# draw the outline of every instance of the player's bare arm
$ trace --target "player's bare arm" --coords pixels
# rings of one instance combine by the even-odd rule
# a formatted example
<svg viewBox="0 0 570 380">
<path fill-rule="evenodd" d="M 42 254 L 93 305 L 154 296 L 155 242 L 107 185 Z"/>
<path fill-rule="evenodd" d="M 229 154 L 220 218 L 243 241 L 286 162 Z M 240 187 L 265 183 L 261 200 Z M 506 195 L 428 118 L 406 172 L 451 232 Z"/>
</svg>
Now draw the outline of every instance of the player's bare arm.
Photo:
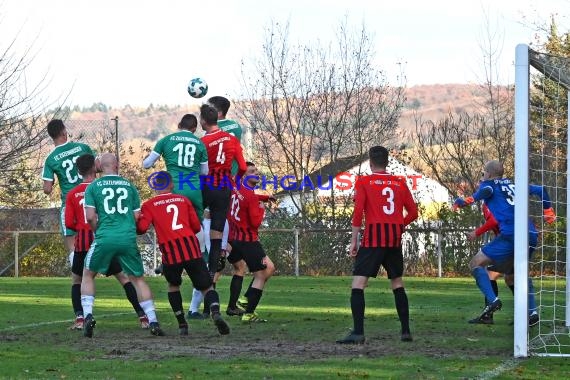
<svg viewBox="0 0 570 380">
<path fill-rule="evenodd" d="M 53 189 L 53 181 L 43 180 L 43 191 L 46 195 L 50 195 L 52 193 Z"/>
<path fill-rule="evenodd" d="M 89 224 L 91 228 L 94 233 L 97 229 L 97 225 L 98 217 L 95 208 L 93 207 L 86 206 L 85 209 L 86 215 L 86 219 Z"/>
</svg>

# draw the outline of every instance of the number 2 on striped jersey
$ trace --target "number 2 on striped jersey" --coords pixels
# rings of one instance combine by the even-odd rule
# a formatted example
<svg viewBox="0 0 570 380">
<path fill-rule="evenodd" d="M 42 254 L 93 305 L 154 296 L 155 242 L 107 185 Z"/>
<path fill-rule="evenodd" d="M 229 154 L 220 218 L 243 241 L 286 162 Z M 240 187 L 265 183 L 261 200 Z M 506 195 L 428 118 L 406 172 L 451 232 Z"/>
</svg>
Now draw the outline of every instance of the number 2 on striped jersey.
<svg viewBox="0 0 570 380">
<path fill-rule="evenodd" d="M 183 225 L 178 223 L 178 217 L 179 211 L 177 206 L 173 204 L 169 204 L 166 208 L 167 213 L 171 213 L 171 211 L 173 212 L 172 225 L 172 230 L 175 231 L 183 228 Z"/>
</svg>

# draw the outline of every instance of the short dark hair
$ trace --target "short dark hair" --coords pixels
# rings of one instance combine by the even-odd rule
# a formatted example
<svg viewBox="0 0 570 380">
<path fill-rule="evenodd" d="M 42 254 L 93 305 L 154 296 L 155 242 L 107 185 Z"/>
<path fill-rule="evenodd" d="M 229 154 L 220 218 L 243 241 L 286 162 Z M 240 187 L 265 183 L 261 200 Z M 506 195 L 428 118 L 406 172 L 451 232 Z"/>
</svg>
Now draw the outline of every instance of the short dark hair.
<svg viewBox="0 0 570 380">
<path fill-rule="evenodd" d="M 95 165 L 95 156 L 91 154 L 87 153 L 82 155 L 77 158 L 76 163 L 77 168 L 78 172 L 81 176 L 83 176 L 87 174 L 92 170 L 94 169 Z"/>
<path fill-rule="evenodd" d="M 224 117 L 227 113 L 229 109 L 231 104 L 229 100 L 227 98 L 220 96 L 214 96 L 210 98 L 209 97 L 208 102 L 218 110 L 219 113 L 220 111 Z"/>
<path fill-rule="evenodd" d="M 180 121 L 177 128 L 182 129 L 189 130 L 196 129 L 197 127 L 197 119 L 195 115 L 191 114 L 185 114 Z"/>
<path fill-rule="evenodd" d="M 54 139 L 60 136 L 65 128 L 65 126 L 62 120 L 58 119 L 53 119 L 48 123 L 47 128 L 48 133 L 51 138 Z"/>
<path fill-rule="evenodd" d="M 154 184 L 156 189 L 160 189 L 162 190 L 167 189 L 169 185 L 173 183 L 173 179 L 170 173 L 166 171 L 160 171 L 155 174 L 154 180 L 153 178 Z"/>
<path fill-rule="evenodd" d="M 216 109 L 212 106 L 208 104 L 203 104 L 200 108 L 200 117 L 209 125 L 213 125 L 217 124 L 218 117 L 218 113 Z"/>
<path fill-rule="evenodd" d="M 380 146 L 374 146 L 369 149 L 369 158 L 371 163 L 375 166 L 385 168 L 388 166 L 388 160 L 389 154 L 388 150 L 384 147 Z"/>
<path fill-rule="evenodd" d="M 250 161 L 246 161 L 246 166 L 255 166 L 255 163 L 254 163 Z"/>
</svg>

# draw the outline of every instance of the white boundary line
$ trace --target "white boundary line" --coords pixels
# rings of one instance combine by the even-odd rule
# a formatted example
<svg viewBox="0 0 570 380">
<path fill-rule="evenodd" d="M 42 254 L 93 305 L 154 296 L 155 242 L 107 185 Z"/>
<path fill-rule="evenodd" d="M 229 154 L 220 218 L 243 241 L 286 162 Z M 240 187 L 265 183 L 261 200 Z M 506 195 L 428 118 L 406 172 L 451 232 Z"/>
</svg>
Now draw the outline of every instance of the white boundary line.
<svg viewBox="0 0 570 380">
<path fill-rule="evenodd" d="M 74 322 L 74 319 L 68 319 L 66 320 L 50 321 L 34 323 L 25 325 L 7 327 L 7 328 L 0 329 L 0 333 L 13 331 L 28 328 L 35 328 L 48 325 L 52 325 L 64 323 L 70 323 Z M 99 315 L 98 318 L 105 318 L 123 315 L 132 314 L 132 310 L 131 312 L 127 312 L 108 314 Z"/>
<path fill-rule="evenodd" d="M 520 365 L 524 359 L 516 358 L 511 358 L 504 361 L 495 368 L 489 371 L 482 373 L 474 378 L 480 380 L 485 380 L 494 378 L 506 372 L 511 371 Z"/>
</svg>

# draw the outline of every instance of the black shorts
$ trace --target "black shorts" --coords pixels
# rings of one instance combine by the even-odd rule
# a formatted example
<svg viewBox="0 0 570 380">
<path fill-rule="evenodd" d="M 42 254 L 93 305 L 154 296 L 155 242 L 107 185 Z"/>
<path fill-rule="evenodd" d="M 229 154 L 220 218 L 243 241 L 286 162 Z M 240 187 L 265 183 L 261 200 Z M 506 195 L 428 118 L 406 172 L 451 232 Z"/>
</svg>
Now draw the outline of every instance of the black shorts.
<svg viewBox="0 0 570 380">
<path fill-rule="evenodd" d="M 73 258 L 72 269 L 72 273 L 82 277 L 83 273 L 83 270 L 87 251 L 82 251 L 80 252 L 74 252 Z M 118 259 L 115 256 L 111 261 L 111 262 L 107 271 L 106 276 L 110 276 L 115 275 L 122 272 L 122 268 Z"/>
<path fill-rule="evenodd" d="M 232 249 L 227 258 L 228 262 L 234 264 L 241 260 L 244 260 L 250 272 L 255 272 L 267 269 L 267 267 L 265 258 L 267 257 L 259 241 L 248 242 L 242 241 L 231 241 L 230 244 Z"/>
<path fill-rule="evenodd" d="M 179 286 L 182 284 L 182 274 L 184 270 L 190 278 L 194 288 L 201 291 L 209 288 L 212 284 L 212 280 L 208 271 L 206 263 L 202 258 L 194 259 L 178 264 L 163 264 L 163 274 L 170 285 Z"/>
<path fill-rule="evenodd" d="M 498 263 L 494 263 L 486 267 L 490 271 L 501 273 L 507 275 L 508 275 L 514 274 L 514 257 L 508 259 Z"/>
<path fill-rule="evenodd" d="M 204 208 L 209 208 L 211 221 L 210 229 L 216 231 L 223 232 L 227 215 L 229 209 L 231 194 L 231 188 L 210 188 L 209 186 L 205 186 L 202 190 L 203 202 Z"/>
<path fill-rule="evenodd" d="M 403 256 L 401 247 L 360 247 L 355 260 L 352 274 L 356 276 L 377 277 L 381 265 L 386 271 L 389 279 L 394 279 L 403 276 Z"/>
</svg>

